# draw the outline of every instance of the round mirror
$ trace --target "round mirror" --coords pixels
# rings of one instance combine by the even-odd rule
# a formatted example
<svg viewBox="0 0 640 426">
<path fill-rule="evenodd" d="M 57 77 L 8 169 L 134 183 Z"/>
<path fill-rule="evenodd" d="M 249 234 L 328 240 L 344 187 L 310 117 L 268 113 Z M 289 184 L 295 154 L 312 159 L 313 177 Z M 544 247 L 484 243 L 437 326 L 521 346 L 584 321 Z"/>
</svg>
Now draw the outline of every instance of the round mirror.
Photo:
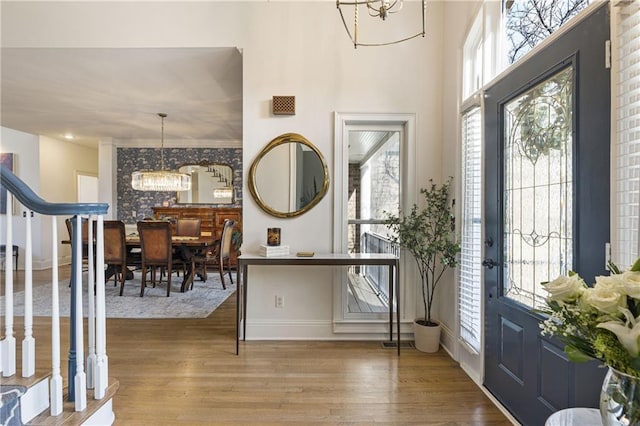
<svg viewBox="0 0 640 426">
<path fill-rule="evenodd" d="M 284 218 L 297 216 L 306 212 L 319 202 L 327 192 L 329 183 L 328 169 L 324 158 L 315 146 L 301 135 L 294 133 L 288 133 L 279 136 L 271 141 L 260 153 L 251 166 L 249 173 L 249 190 L 260 207 L 271 215 Z"/>
</svg>

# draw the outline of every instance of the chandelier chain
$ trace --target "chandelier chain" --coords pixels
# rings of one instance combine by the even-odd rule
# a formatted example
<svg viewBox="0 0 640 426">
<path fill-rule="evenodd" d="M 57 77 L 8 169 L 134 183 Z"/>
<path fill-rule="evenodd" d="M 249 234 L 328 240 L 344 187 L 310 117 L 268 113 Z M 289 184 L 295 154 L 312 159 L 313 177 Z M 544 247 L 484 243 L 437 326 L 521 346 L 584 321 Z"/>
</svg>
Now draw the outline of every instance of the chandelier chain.
<svg viewBox="0 0 640 426">
<path fill-rule="evenodd" d="M 421 31 L 411 35 L 388 42 L 363 42 L 359 41 L 358 27 L 359 23 L 359 16 L 358 12 L 359 6 L 363 6 L 367 8 L 368 15 L 372 17 L 378 17 L 385 21 L 390 14 L 400 12 L 403 7 L 403 0 L 336 0 L 336 5 L 340 15 L 343 25 L 348 36 L 356 49 L 359 46 L 383 46 L 397 44 L 419 37 L 425 37 L 426 33 L 426 0 L 421 0 L 421 13 L 422 27 Z M 351 32 L 343 13 L 342 6 L 348 6 L 350 5 L 354 6 L 353 33 Z M 375 6 L 378 2 L 380 6 Z"/>
<path fill-rule="evenodd" d="M 167 114 L 165 113 L 158 113 L 158 114 L 161 118 L 161 169 L 159 170 L 165 170 L 164 161 L 164 120 L 167 116 Z"/>
</svg>

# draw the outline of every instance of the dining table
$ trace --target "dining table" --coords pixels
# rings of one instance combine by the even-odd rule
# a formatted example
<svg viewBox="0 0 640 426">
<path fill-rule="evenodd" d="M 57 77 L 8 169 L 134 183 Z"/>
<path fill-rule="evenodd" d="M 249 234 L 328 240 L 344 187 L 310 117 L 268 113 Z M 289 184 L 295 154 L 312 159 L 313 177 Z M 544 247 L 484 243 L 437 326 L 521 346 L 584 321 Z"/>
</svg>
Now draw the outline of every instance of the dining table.
<svg viewBox="0 0 640 426">
<path fill-rule="evenodd" d="M 172 246 L 175 252 L 181 251 L 183 253 L 187 256 L 194 256 L 203 252 L 219 243 L 219 239 L 212 236 L 184 236 L 172 235 Z M 137 233 L 127 234 L 125 238 L 125 242 L 129 253 L 134 249 L 139 249 L 141 246 L 140 239 Z M 195 273 L 192 269 L 188 269 L 186 273 L 184 274 L 181 286 L 181 292 L 184 292 L 189 289 L 195 278 Z"/>
<path fill-rule="evenodd" d="M 172 235 L 172 246 L 175 252 L 179 250 L 188 255 L 194 255 L 199 254 L 220 243 L 218 238 L 209 235 L 193 236 L 184 236 Z M 125 236 L 125 241 L 128 253 L 141 248 L 140 239 L 138 233 L 132 233 Z M 189 289 L 195 277 L 193 272 L 189 269 L 184 275 L 181 285 L 181 293 Z M 105 280 L 107 280 L 115 273 L 115 269 L 108 265 L 105 274 Z M 127 273 L 126 280 L 133 279 L 133 271 L 129 270 L 130 273 Z M 61 244 L 71 244 L 71 240 L 61 240 Z M 139 266 L 139 264 L 132 264 L 132 266 Z"/>
</svg>

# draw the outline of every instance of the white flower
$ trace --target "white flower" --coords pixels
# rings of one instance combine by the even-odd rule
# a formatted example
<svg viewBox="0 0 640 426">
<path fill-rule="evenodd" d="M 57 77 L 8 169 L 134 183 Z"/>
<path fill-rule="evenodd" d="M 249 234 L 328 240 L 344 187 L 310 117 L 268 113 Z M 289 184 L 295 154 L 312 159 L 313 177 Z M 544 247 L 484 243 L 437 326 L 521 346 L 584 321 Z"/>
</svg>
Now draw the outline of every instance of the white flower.
<svg viewBox="0 0 640 426">
<path fill-rule="evenodd" d="M 597 276 L 595 279 L 595 283 L 594 287 L 605 287 L 621 292 L 623 282 L 621 273 L 608 276 Z"/>
<path fill-rule="evenodd" d="M 576 274 L 569 276 L 561 276 L 552 281 L 543 284 L 546 291 L 550 293 L 548 300 L 549 301 L 567 302 L 576 300 L 587 288 L 583 280 Z"/>
<path fill-rule="evenodd" d="M 620 342 L 633 358 L 637 357 L 640 352 L 639 344 L 640 334 L 640 317 L 634 318 L 630 311 L 627 309 L 621 309 L 626 318 L 626 323 L 619 320 L 602 323 L 597 325 L 597 327 L 606 329 L 614 333 Z"/>
<path fill-rule="evenodd" d="M 582 302 L 597 309 L 602 312 L 609 314 L 616 314 L 619 312 L 619 308 L 626 308 L 626 295 L 606 285 L 597 285 L 592 288 L 589 288 L 584 291 L 582 295 Z"/>
<path fill-rule="evenodd" d="M 635 299 L 640 299 L 640 272 L 631 271 L 627 271 L 620 275 L 619 276 L 620 284 L 626 294 L 631 297 Z"/>
</svg>

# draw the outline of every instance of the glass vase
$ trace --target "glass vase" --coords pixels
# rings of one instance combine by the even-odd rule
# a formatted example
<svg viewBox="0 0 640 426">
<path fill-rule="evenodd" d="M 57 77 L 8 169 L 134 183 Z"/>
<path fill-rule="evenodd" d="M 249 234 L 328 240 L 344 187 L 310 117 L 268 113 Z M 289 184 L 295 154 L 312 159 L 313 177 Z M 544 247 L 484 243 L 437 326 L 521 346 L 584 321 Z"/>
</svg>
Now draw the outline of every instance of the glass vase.
<svg viewBox="0 0 640 426">
<path fill-rule="evenodd" d="M 600 396 L 600 409 L 603 425 L 607 426 L 620 425 L 640 425 L 640 378 L 626 374 L 612 368 L 610 368 L 604 379 Z"/>
</svg>

